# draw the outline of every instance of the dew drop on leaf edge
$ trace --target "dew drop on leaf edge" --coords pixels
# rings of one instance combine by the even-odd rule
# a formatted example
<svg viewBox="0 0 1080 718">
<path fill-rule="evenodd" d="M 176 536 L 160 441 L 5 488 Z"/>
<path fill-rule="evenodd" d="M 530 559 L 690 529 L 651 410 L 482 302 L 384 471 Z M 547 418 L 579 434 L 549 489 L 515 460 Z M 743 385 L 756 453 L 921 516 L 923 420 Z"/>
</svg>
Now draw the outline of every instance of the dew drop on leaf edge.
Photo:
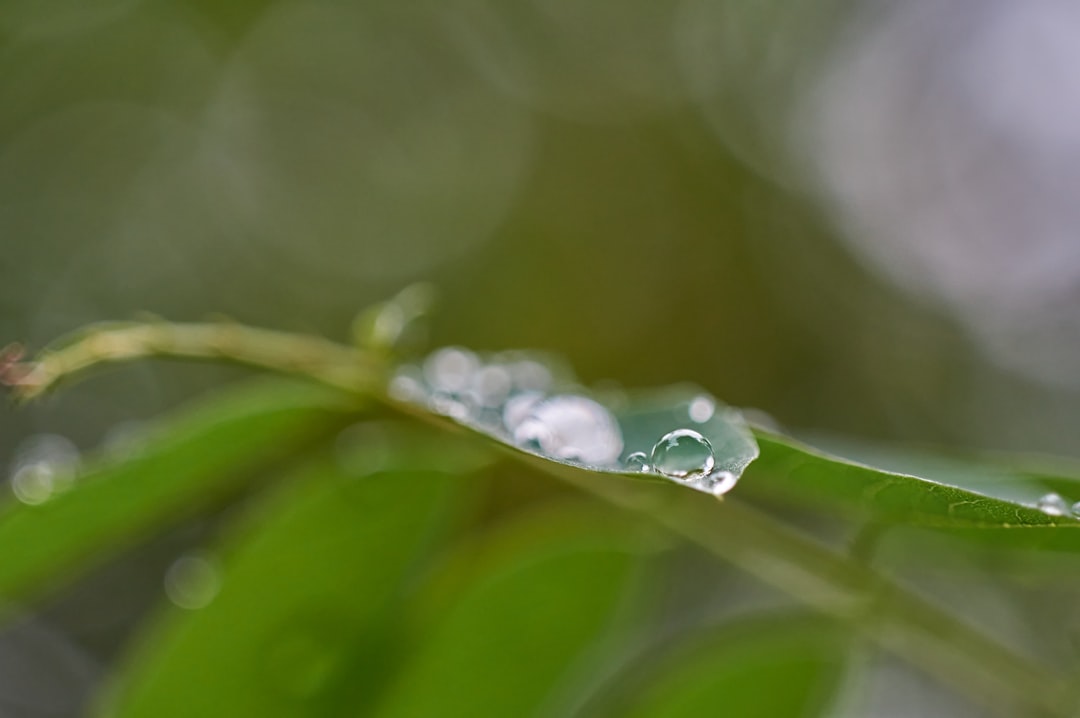
<svg viewBox="0 0 1080 718">
<path fill-rule="evenodd" d="M 1037 499 L 1036 508 L 1048 516 L 1063 516 L 1069 513 L 1069 506 L 1059 494 L 1055 493 L 1049 493 Z"/>
</svg>

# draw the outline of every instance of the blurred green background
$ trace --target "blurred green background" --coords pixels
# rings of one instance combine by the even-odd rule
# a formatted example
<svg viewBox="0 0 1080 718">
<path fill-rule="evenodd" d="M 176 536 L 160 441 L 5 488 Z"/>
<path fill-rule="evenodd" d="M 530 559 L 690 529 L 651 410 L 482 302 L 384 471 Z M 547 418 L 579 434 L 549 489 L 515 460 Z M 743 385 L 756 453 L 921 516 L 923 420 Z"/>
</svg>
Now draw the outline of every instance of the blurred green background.
<svg viewBox="0 0 1080 718">
<path fill-rule="evenodd" d="M 1001 176 L 1062 178 L 1030 160 L 1058 148 L 1055 164 L 1073 150 L 1072 137 L 1041 126 L 1039 81 L 1004 32 L 1004 2 L 969 7 L 970 38 L 948 40 L 962 13 L 915 1 L 890 10 L 875 2 L 695 0 L 609 3 L 473 0 L 417 3 L 249 0 L 0 0 L 0 336 L 37 347 L 85 323 L 148 312 L 181 321 L 223 314 L 242 322 L 345 338 L 355 312 L 417 280 L 432 282 L 440 291 L 431 344 L 455 343 L 481 350 L 527 347 L 563 354 L 585 380 L 646 387 L 690 379 L 732 405 L 758 408 L 790 430 L 957 446 L 1075 454 L 1076 392 L 1072 223 L 1033 186 L 999 186 Z M 110 372 L 37 405 L 0 413 L 0 457 L 12 462 L 22 441 L 39 433 L 59 434 L 88 449 L 243 371 L 156 363 Z M 46 615 L 106 663 L 159 588 L 162 562 L 203 536 L 194 525 L 85 584 Z M 1030 49 L 1062 11 L 1075 31 L 1075 14 L 1042 0 L 1019 26 Z M 985 96 L 1030 109 L 1030 116 L 1003 115 L 974 101 Z M 1009 314 L 1031 286 L 1047 291 L 1038 302 Z M 904 249 L 913 235 L 929 237 L 930 255 Z M 947 248 L 969 275 L 933 258 Z M 1053 30 L 1048 44 L 1063 48 L 1076 36 Z M 1040 361 L 1018 361 L 1013 346 L 1030 347 Z M 969 65 L 998 73 L 983 85 Z M 992 242 L 999 224 L 1015 244 Z M 1044 94 L 1076 95 L 1052 82 Z M 1013 90 L 1034 82 L 1026 100 Z"/>
</svg>

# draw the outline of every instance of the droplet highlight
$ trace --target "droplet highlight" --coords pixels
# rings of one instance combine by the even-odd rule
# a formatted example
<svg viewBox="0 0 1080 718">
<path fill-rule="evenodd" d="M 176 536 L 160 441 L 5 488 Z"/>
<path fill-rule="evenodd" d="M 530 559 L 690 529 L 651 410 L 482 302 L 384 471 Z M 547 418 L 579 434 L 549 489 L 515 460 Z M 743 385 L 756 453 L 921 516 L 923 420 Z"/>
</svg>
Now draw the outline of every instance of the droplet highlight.
<svg viewBox="0 0 1080 718">
<path fill-rule="evenodd" d="M 710 442 L 699 432 L 689 429 L 678 429 L 663 436 L 654 446 L 651 455 L 652 466 L 659 474 L 685 482 L 705 477 L 712 473 L 715 466 L 715 457 Z"/>
<path fill-rule="evenodd" d="M 1043 513 L 1050 516 L 1062 516 L 1069 512 L 1069 506 L 1059 494 L 1055 493 L 1048 493 L 1037 500 L 1036 507 Z"/>
</svg>

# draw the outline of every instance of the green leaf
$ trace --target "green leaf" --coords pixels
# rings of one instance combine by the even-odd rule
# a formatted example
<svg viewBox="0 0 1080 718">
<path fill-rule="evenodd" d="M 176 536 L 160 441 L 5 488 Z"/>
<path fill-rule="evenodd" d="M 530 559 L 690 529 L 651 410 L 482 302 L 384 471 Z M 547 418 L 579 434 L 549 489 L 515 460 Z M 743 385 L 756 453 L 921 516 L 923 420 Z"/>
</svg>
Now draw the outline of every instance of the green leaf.
<svg viewBox="0 0 1080 718">
<path fill-rule="evenodd" d="M 333 465 L 324 464 L 302 472 L 256 508 L 223 549 L 223 580 L 220 594 L 204 608 L 190 613 L 173 608 L 147 636 L 128 664 L 130 671 L 109 714 L 125 718 L 207 715 L 272 717 L 334 714 L 335 706 L 346 705 L 354 712 L 373 701 L 393 664 L 398 642 L 395 627 L 407 591 L 404 582 L 419 570 L 418 560 L 445 526 L 452 496 L 461 479 L 441 473 L 401 470 L 352 478 Z"/>
<path fill-rule="evenodd" d="M 754 437 L 738 409 L 726 407 L 699 388 L 686 384 L 636 394 L 631 399 L 620 393 L 595 400 L 570 383 L 564 391 L 553 391 L 542 397 L 536 392 L 524 392 L 503 406 L 503 411 L 518 399 L 537 397 L 519 425 L 507 427 L 498 413 L 470 411 L 465 404 L 453 399 L 432 401 L 420 380 L 420 369 L 405 366 L 397 376 L 411 387 L 400 400 L 391 403 L 397 408 L 430 419 L 430 408 L 446 415 L 445 419 L 498 442 L 511 450 L 563 465 L 602 474 L 616 474 L 653 482 L 672 483 L 707 493 L 722 493 L 730 489 L 760 452 Z M 644 454 L 647 464 L 652 461 L 654 447 L 670 432 L 688 428 L 708 441 L 713 462 L 707 473 L 684 480 L 670 479 L 630 461 L 632 454 Z M 522 430 L 527 425 L 537 429 L 539 440 Z M 527 354 L 514 357 L 532 357 L 532 363 L 541 363 L 538 355 Z M 501 366 L 501 360 L 492 360 L 494 366 Z"/>
<path fill-rule="evenodd" d="M 633 686 L 628 686 L 624 698 L 629 709 L 618 713 L 629 718 L 699 718 L 711 715 L 728 715 L 743 718 L 808 718 L 825 715 L 843 676 L 848 639 L 836 623 L 802 615 L 771 615 L 744 619 L 677 646 L 659 660 L 648 661 L 647 672 L 632 672 Z"/>
<path fill-rule="evenodd" d="M 355 413 L 357 404 L 336 393 L 308 385 L 263 382 L 217 397 L 185 412 L 159 427 L 134 456 L 118 463 L 104 463 L 78 479 L 70 489 L 37 506 L 10 502 L 0 510 L 0 545 L 7 546 L 0 564 L 0 595 L 6 600 L 22 600 L 70 578 L 154 533 L 221 502 L 274 469 L 304 447 L 341 428 Z"/>
<path fill-rule="evenodd" d="M 740 495 L 802 505 L 823 506 L 850 515 L 887 524 L 926 527 L 984 539 L 999 539 L 1015 546 L 1041 546 L 1073 551 L 1080 550 L 1080 520 L 1070 514 L 1054 515 L 1037 507 L 1040 498 L 1053 490 L 1072 488 L 1074 495 L 1080 488 L 1080 482 L 1064 477 L 1049 478 L 997 465 L 910 453 L 910 465 L 926 470 L 923 476 L 884 470 L 829 455 L 782 436 L 757 432 L 762 454 L 740 484 Z M 896 464 L 904 460 L 878 453 L 874 457 Z"/>
<path fill-rule="evenodd" d="M 384 704 L 375 714 L 380 718 L 505 716 L 562 715 L 591 671 L 598 669 L 615 647 L 628 618 L 632 616 L 643 546 L 622 523 L 615 525 L 592 512 L 576 516 L 563 511 L 548 511 L 527 521 L 518 521 L 499 535 L 465 550 L 449 562 L 460 584 L 455 590 L 435 592 L 434 604 L 414 633 L 423 637 L 410 664 L 397 676 Z"/>
</svg>

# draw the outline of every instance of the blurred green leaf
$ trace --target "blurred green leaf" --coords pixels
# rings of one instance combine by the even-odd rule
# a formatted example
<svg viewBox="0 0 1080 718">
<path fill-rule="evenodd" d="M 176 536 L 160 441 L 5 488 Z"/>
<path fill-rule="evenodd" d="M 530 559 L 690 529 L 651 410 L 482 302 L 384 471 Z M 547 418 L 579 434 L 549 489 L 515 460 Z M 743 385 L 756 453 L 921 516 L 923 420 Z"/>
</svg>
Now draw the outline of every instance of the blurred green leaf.
<svg viewBox="0 0 1080 718">
<path fill-rule="evenodd" d="M 0 512 L 0 542 L 8 548 L 0 565 L 0 594 L 7 600 L 28 598 L 51 585 L 66 580 L 150 535 L 223 501 L 276 468 L 316 440 L 324 438 L 344 425 L 357 410 L 357 403 L 340 394 L 305 384 L 263 382 L 218 396 L 182 413 L 153 432 L 134 456 L 90 470 L 68 490 L 39 505 L 25 505 L 10 501 Z"/>
<path fill-rule="evenodd" d="M 825 715 L 843 675 L 847 640 L 839 624 L 803 615 L 775 615 L 744 619 L 723 627 L 706 638 L 679 646 L 662 660 L 650 662 L 650 675 L 633 675 L 639 687 L 624 699 L 633 707 L 619 714 L 630 718 L 699 718 L 710 715 L 728 715 L 743 718 L 808 718 Z"/>
<path fill-rule="evenodd" d="M 1068 511 L 1072 501 L 1064 498 L 1058 512 L 1039 509 L 1038 502 L 1054 488 L 1071 485 L 1080 491 L 1080 483 L 1062 476 L 1048 482 L 1047 477 L 1016 471 L 986 463 L 937 458 L 932 460 L 914 451 L 908 457 L 912 470 L 926 469 L 925 476 L 883 470 L 823 453 L 786 437 L 758 432 L 762 455 L 751 467 L 740 486 L 741 495 L 800 505 L 818 505 L 876 522 L 944 530 L 983 539 L 1002 540 L 1017 546 L 1042 546 L 1080 552 L 1080 521 Z M 903 454 L 893 455 L 888 461 L 895 465 L 903 464 Z"/>
<path fill-rule="evenodd" d="M 417 561 L 445 525 L 454 490 L 461 480 L 443 473 L 401 470 L 357 477 L 325 463 L 299 474 L 274 496 L 261 503 L 224 549 L 222 592 L 206 607 L 191 613 L 173 608 L 158 629 L 149 633 L 129 664 L 132 672 L 120 692 L 113 714 L 121 717 L 214 715 L 271 717 L 278 716 L 325 715 L 342 702 L 354 711 L 375 700 L 398 651 L 395 627 L 407 589 L 402 583 L 419 571 Z"/>
<path fill-rule="evenodd" d="M 562 715 L 583 681 L 605 662 L 605 648 L 616 652 L 621 626 L 634 612 L 643 545 L 625 523 L 613 523 L 592 512 L 585 516 L 564 511 L 548 511 L 524 521 L 520 519 L 497 536 L 484 539 L 481 547 L 469 546 L 450 563 L 469 576 L 462 587 L 437 595 L 434 616 L 414 632 L 423 638 L 412 661 L 396 679 L 377 715 L 382 718 Z"/>
</svg>

